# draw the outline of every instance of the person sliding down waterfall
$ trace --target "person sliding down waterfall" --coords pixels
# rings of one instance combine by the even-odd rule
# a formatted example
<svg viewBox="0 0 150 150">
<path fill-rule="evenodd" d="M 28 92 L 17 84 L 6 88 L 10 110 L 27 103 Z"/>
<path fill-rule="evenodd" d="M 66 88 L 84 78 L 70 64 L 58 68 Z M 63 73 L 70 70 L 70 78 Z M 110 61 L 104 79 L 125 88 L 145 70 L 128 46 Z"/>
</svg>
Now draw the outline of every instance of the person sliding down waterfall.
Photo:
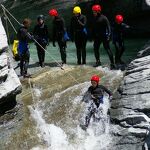
<svg viewBox="0 0 150 150">
<path fill-rule="evenodd" d="M 91 78 L 91 84 L 92 84 L 88 89 L 88 90 L 85 94 L 83 98 L 83 101 L 89 103 L 87 102 L 91 102 L 89 108 L 88 106 L 88 111 L 85 118 L 85 122 L 84 125 L 80 125 L 82 129 L 86 130 L 89 125 L 90 121 L 92 117 L 92 115 L 95 121 L 99 121 L 100 120 L 96 120 L 95 116 L 98 110 L 99 108 L 100 110 L 100 105 L 103 104 L 103 100 L 104 92 L 108 93 L 109 94 L 109 98 L 111 101 L 112 97 L 112 92 L 107 89 L 107 88 L 102 85 L 99 85 L 100 77 L 96 75 L 93 75 Z"/>
</svg>

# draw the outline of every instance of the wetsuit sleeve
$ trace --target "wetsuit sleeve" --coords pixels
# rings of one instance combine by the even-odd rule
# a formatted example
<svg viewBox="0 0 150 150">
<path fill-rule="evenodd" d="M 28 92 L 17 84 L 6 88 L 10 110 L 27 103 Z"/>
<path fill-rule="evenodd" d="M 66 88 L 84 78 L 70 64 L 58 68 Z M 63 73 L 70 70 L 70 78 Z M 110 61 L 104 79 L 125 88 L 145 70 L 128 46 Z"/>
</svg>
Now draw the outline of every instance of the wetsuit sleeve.
<svg viewBox="0 0 150 150">
<path fill-rule="evenodd" d="M 27 40 L 33 40 L 33 38 L 29 32 L 25 29 L 22 28 L 20 31 L 20 32 L 22 39 L 29 41 Z"/>
<path fill-rule="evenodd" d="M 62 27 L 64 32 L 66 32 L 65 20 L 62 18 Z"/>
<path fill-rule="evenodd" d="M 74 24 L 73 26 L 74 22 L 74 18 L 71 19 L 70 28 L 70 35 L 72 42 L 74 38 Z"/>
<path fill-rule="evenodd" d="M 123 28 L 128 29 L 130 28 L 130 26 L 124 23 L 122 23 Z"/>
<path fill-rule="evenodd" d="M 83 16 L 83 21 L 82 23 L 79 19 L 78 22 L 81 26 L 85 27 L 87 22 L 86 16 Z"/>
<path fill-rule="evenodd" d="M 105 18 L 107 29 L 107 33 L 109 38 L 111 34 L 111 28 L 109 20 L 108 20 L 106 16 Z"/>
<path fill-rule="evenodd" d="M 49 42 L 49 37 L 48 28 L 45 24 L 45 34 L 47 42 Z"/>
<path fill-rule="evenodd" d="M 105 87 L 101 85 L 101 87 L 105 92 L 109 94 L 109 96 L 112 96 L 112 92 Z"/>
</svg>

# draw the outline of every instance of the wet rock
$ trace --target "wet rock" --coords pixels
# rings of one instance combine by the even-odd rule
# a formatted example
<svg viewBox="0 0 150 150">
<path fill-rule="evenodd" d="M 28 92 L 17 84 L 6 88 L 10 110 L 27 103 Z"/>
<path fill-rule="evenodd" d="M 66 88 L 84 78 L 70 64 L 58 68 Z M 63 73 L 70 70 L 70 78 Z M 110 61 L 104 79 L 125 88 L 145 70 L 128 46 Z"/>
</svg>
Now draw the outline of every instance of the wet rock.
<svg viewBox="0 0 150 150">
<path fill-rule="evenodd" d="M 13 108 L 16 104 L 16 95 L 20 93 L 21 91 L 21 85 L 20 81 L 13 68 L 11 68 L 9 64 L 10 64 L 8 55 L 6 51 L 7 51 L 8 44 L 7 43 L 7 37 L 1 21 L 1 18 L 0 20 L 0 38 L 1 36 L 0 45 L 0 112 L 1 114 L 8 110 Z"/>
<path fill-rule="evenodd" d="M 111 120 L 113 124 L 117 124 L 119 129 L 118 132 L 115 132 L 115 135 L 119 137 L 120 141 L 119 140 L 116 144 L 116 149 L 136 149 L 142 149 L 144 143 L 143 141 L 147 135 L 148 131 L 150 127 L 150 73 L 150 48 L 148 44 L 143 50 L 138 53 L 138 57 L 129 64 L 125 77 L 120 89 L 122 89 L 121 92 L 117 91 L 119 92 L 118 97 L 114 97 L 116 98 L 112 101 L 111 111 L 110 109 Z M 148 146 L 150 142 L 147 139 L 147 144 Z M 140 144 L 141 145 L 137 146 L 139 142 Z M 129 145 L 132 143 L 134 145 Z"/>
</svg>

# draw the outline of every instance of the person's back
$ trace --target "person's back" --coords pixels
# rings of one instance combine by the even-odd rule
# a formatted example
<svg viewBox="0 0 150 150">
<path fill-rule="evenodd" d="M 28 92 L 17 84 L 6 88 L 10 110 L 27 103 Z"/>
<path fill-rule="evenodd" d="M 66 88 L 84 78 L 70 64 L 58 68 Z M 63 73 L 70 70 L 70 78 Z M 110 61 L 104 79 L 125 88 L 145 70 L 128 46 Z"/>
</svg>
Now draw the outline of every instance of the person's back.
<svg viewBox="0 0 150 150">
<path fill-rule="evenodd" d="M 32 38 L 28 32 L 28 28 L 30 27 L 31 21 L 31 20 L 26 18 L 25 20 L 24 18 L 23 25 L 23 26 L 19 28 L 17 35 L 19 41 L 19 45 L 18 47 L 19 51 L 20 63 L 20 74 L 24 76 L 24 77 L 28 77 L 31 76 L 27 74 L 27 72 L 29 61 L 30 55 L 28 43 L 29 40 L 32 39 Z"/>
</svg>

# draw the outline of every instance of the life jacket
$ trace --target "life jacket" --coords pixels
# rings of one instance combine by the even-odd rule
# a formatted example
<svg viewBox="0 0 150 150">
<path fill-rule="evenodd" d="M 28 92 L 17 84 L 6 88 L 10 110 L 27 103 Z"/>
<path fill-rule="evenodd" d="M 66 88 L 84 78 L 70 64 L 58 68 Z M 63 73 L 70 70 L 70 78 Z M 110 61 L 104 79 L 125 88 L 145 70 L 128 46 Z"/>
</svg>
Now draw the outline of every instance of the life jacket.
<svg viewBox="0 0 150 150">
<path fill-rule="evenodd" d="M 19 41 L 18 40 L 14 40 L 12 49 L 13 57 L 16 61 L 19 61 L 20 60 L 18 50 Z"/>
</svg>

